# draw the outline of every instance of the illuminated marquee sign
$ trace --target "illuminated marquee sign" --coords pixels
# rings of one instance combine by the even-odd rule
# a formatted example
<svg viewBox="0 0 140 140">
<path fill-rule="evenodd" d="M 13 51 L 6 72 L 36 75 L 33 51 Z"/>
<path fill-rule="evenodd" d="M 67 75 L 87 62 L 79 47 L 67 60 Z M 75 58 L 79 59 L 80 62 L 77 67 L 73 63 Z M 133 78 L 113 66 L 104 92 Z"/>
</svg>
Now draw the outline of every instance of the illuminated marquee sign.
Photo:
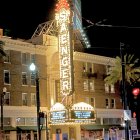
<svg viewBox="0 0 140 140">
<path fill-rule="evenodd" d="M 49 122 L 53 124 L 56 123 L 62 123 L 66 121 L 67 119 L 68 121 L 68 112 L 64 105 L 60 103 L 55 103 L 51 108 L 49 114 Z"/>
<path fill-rule="evenodd" d="M 90 119 L 95 120 L 95 112 L 90 110 L 71 110 L 71 119 Z"/>
<path fill-rule="evenodd" d="M 80 103 L 77 103 L 73 105 L 71 110 L 70 115 L 71 122 L 87 123 L 92 123 L 92 122 L 94 123 L 96 119 L 96 116 L 94 108 L 90 105 L 86 103 L 82 102 L 78 102 Z"/>
<path fill-rule="evenodd" d="M 53 123 L 64 122 L 68 119 L 66 110 L 59 110 L 61 111 L 56 111 L 50 112 L 50 122 Z"/>
<path fill-rule="evenodd" d="M 66 0 L 60 0 L 58 4 L 55 6 L 57 6 L 56 11 L 57 11 L 56 16 L 57 23 L 59 31 L 58 40 L 59 38 L 59 49 L 60 67 L 60 90 L 61 94 L 66 96 L 67 95 L 71 94 L 72 88 L 72 70 L 71 51 L 72 53 L 71 49 L 72 49 L 70 45 L 70 34 L 69 30 L 70 16 L 70 10 L 69 5 Z"/>
<path fill-rule="evenodd" d="M 68 123 L 66 124 L 73 123 L 85 123 L 83 124 L 88 123 L 95 123 L 96 119 L 96 114 L 94 108 L 90 105 L 86 103 L 82 102 L 81 102 L 74 104 L 71 109 L 66 109 L 66 108 L 63 104 L 59 103 L 54 104 L 51 108 L 49 114 L 49 120 L 50 124 L 54 125 L 57 124 L 61 124 L 66 123 L 64 124 Z"/>
</svg>

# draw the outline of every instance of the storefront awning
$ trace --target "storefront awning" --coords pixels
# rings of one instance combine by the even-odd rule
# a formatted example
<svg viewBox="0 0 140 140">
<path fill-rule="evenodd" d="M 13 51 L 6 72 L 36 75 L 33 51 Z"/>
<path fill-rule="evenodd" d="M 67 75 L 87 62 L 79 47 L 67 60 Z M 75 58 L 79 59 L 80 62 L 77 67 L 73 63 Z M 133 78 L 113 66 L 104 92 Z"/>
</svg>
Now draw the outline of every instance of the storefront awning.
<svg viewBox="0 0 140 140">
<path fill-rule="evenodd" d="M 16 127 L 8 126 L 4 126 L 4 131 L 16 131 L 18 129 Z"/>
<path fill-rule="evenodd" d="M 37 131 L 37 126 L 18 126 L 17 129 L 20 130 L 24 130 Z M 41 130 L 45 130 L 46 128 L 44 125 L 41 129 Z"/>
<path fill-rule="evenodd" d="M 117 127 L 121 129 L 123 128 L 119 125 L 81 125 L 81 129 L 88 130 L 100 130 L 104 128 L 104 129 L 108 129 L 112 127 Z"/>
</svg>

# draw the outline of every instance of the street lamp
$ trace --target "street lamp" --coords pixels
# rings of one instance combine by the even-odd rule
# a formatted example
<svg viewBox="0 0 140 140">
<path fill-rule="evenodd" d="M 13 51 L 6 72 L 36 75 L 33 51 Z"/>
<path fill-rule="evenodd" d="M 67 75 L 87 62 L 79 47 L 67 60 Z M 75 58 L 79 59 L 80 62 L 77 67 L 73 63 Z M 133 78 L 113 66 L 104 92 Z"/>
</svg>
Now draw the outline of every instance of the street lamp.
<svg viewBox="0 0 140 140">
<path fill-rule="evenodd" d="M 41 140 L 41 135 L 40 122 L 40 98 L 39 93 L 40 95 L 39 90 L 39 79 L 38 72 L 34 63 L 33 62 L 30 66 L 30 69 L 33 73 L 34 71 L 36 83 L 36 97 L 37 111 L 37 132 L 38 140 Z"/>
<path fill-rule="evenodd" d="M 3 136 L 4 132 L 2 131 L 4 131 L 3 126 L 3 108 L 4 100 L 4 96 L 7 90 L 5 86 L 3 89 L 3 92 L 1 94 L 1 135 L 3 140 Z"/>
</svg>

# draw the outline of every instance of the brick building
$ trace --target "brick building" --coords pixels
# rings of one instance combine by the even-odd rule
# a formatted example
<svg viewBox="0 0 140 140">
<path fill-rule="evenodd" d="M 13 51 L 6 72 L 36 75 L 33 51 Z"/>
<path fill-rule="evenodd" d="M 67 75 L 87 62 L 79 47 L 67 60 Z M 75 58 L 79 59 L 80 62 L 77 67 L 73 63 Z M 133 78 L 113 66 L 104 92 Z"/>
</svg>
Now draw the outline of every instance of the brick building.
<svg viewBox="0 0 140 140">
<path fill-rule="evenodd" d="M 19 140 L 24 137 L 28 137 L 30 140 L 34 140 L 36 137 L 36 129 L 37 131 L 36 122 L 36 93 L 35 78 L 33 74 L 29 69 L 30 64 L 33 62 L 37 65 L 39 75 L 40 87 L 40 99 L 41 111 L 47 114 L 47 119 L 49 120 L 48 112 L 53 105 L 58 102 L 62 102 L 62 97 L 60 93 L 60 84 L 59 57 L 57 37 L 43 34 L 43 35 L 33 38 L 28 42 L 24 40 L 14 39 L 4 36 L 0 39 L 5 43 L 4 48 L 9 58 L 4 61 L 0 63 L 0 91 L 2 92 L 3 87 L 7 87 L 7 91 L 4 97 L 4 124 L 5 138 L 8 137 L 12 140 Z M 83 102 L 93 106 L 96 112 L 96 122 L 93 124 L 65 125 L 52 125 L 46 124 L 49 129 L 49 134 L 50 140 L 59 128 L 62 133 L 67 133 L 69 138 L 77 140 L 89 138 L 91 133 L 95 133 L 96 132 L 103 136 L 102 134 L 109 135 L 109 129 L 112 127 L 117 127 L 117 134 L 123 135 L 123 132 L 119 129 L 121 125 L 121 120 L 123 116 L 122 103 L 119 95 L 114 85 L 110 86 L 106 85 L 104 81 L 105 75 L 109 72 L 110 66 L 114 66 L 114 59 L 107 57 L 84 53 L 82 44 L 76 40 L 74 40 L 73 63 L 73 68 L 74 80 L 73 78 L 74 90 L 70 103 L 72 105 L 81 102 Z M 42 139 L 46 139 L 46 125 L 44 122 L 43 127 L 41 133 Z M 73 131 L 77 132 L 72 135 Z"/>
</svg>

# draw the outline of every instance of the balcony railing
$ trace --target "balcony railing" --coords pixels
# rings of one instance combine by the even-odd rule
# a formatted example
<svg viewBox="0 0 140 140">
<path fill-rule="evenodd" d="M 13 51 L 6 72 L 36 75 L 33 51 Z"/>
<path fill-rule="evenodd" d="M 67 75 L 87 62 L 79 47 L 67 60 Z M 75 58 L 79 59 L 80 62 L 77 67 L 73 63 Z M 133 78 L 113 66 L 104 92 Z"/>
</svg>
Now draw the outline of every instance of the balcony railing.
<svg viewBox="0 0 140 140">
<path fill-rule="evenodd" d="M 82 75 L 83 77 L 92 78 L 97 78 L 97 73 L 87 72 L 83 72 Z"/>
</svg>

